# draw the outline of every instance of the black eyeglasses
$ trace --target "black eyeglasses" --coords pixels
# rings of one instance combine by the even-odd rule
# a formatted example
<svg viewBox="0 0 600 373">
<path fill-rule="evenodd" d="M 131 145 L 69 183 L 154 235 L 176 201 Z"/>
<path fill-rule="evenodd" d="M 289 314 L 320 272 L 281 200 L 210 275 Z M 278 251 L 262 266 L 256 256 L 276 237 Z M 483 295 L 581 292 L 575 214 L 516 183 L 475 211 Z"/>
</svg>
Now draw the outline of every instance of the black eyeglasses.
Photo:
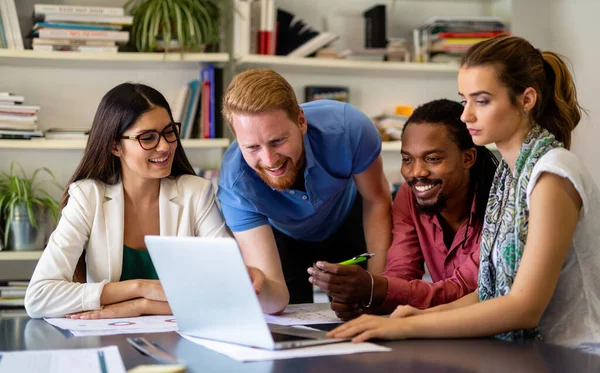
<svg viewBox="0 0 600 373">
<path fill-rule="evenodd" d="M 168 125 L 160 132 L 154 130 L 150 130 L 138 135 L 134 136 L 133 135 L 125 136 L 125 135 L 120 138 L 124 139 L 137 140 L 142 149 L 147 150 L 152 150 L 157 147 L 160 142 L 161 135 L 168 143 L 176 142 L 179 138 L 181 124 L 177 122 L 174 122 Z"/>
</svg>

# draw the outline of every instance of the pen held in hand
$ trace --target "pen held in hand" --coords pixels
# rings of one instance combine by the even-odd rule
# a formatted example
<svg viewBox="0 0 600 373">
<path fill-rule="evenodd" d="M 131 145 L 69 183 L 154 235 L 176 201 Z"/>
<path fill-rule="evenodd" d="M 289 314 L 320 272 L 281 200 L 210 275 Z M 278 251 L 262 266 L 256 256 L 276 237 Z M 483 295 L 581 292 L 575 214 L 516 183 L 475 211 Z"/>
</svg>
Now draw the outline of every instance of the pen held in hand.
<svg viewBox="0 0 600 373">
<path fill-rule="evenodd" d="M 366 261 L 371 258 L 376 254 L 374 253 L 364 253 L 347 260 L 341 262 L 337 264 L 344 265 L 354 265 Z"/>
<path fill-rule="evenodd" d="M 364 253 L 350 259 L 337 263 L 339 265 L 354 265 L 366 261 L 371 258 L 376 254 L 374 253 Z M 326 272 L 328 272 L 327 271 L 317 266 L 317 262 L 313 262 L 313 268 L 315 271 Z"/>
</svg>

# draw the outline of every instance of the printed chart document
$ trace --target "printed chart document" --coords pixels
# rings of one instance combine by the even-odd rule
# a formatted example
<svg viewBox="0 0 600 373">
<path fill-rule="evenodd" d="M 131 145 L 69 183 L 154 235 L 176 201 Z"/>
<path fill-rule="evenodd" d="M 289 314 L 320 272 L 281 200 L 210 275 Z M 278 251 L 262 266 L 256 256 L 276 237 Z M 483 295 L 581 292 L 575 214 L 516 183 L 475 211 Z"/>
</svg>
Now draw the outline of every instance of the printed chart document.
<svg viewBox="0 0 600 373">
<path fill-rule="evenodd" d="M 167 316 L 161 315 L 159 316 L 146 316 L 126 318 L 87 320 L 62 318 L 46 318 L 45 321 L 61 329 L 70 331 L 75 336 L 91 336 L 121 334 L 140 333 L 152 333 L 176 331 L 178 330 L 177 324 L 173 316 Z"/>
<path fill-rule="evenodd" d="M 74 336 L 95 336 L 140 333 L 152 333 L 178 331 L 178 327 L 174 316 L 160 316 L 146 316 L 127 318 L 88 320 L 61 318 L 44 318 L 45 321 L 57 327 L 68 331 Z M 294 304 L 287 307 L 282 315 L 276 316 L 265 314 L 265 320 L 269 323 L 280 325 L 313 325 L 318 324 L 341 323 L 330 308 L 328 303 Z"/>
<path fill-rule="evenodd" d="M 52 373 L 75 372 L 98 373 L 125 373 L 126 371 L 120 354 L 117 346 L 109 346 L 104 348 L 86 349 L 43 350 L 0 352 L 0 373 L 13 373 L 17 372 L 38 373 Z"/>
<path fill-rule="evenodd" d="M 250 361 L 257 361 L 287 359 L 320 356 L 352 354 L 366 352 L 387 352 L 392 350 L 389 348 L 366 342 L 360 343 L 355 343 L 347 342 L 283 350 L 274 351 L 249 347 L 199 338 L 179 333 L 182 337 L 195 343 L 236 360 L 245 362 Z"/>
<path fill-rule="evenodd" d="M 334 312 L 330 308 L 329 303 L 310 303 L 306 304 L 294 304 L 290 305 L 284 310 L 283 314 L 277 316 L 265 314 L 265 320 L 269 323 L 280 325 L 313 325 L 318 324 L 341 323 L 341 320 L 337 318 Z"/>
</svg>

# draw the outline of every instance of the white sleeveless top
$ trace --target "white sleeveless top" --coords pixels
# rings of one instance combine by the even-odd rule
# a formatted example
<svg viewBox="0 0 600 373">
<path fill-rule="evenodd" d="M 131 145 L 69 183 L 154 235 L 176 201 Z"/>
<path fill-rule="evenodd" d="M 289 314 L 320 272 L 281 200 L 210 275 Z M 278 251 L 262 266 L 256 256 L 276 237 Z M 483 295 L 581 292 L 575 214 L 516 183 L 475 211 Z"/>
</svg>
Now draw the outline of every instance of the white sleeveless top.
<svg viewBox="0 0 600 373">
<path fill-rule="evenodd" d="M 600 239 L 600 192 L 591 175 L 577 156 L 564 148 L 554 148 L 542 156 L 534 167 L 527 189 L 527 204 L 529 209 L 531 193 L 540 175 L 545 171 L 569 179 L 581 197 L 582 207 L 574 235 L 560 273 L 558 282 L 552 298 L 539 323 L 539 329 L 545 342 L 580 348 L 596 353 L 600 353 Z"/>
</svg>

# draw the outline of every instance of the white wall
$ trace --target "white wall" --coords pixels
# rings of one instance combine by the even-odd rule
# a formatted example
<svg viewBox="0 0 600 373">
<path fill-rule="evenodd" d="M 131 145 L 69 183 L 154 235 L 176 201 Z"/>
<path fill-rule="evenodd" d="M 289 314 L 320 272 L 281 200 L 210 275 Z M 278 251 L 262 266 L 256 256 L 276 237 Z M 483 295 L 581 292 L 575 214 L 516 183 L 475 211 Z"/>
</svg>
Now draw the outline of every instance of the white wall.
<svg viewBox="0 0 600 373">
<path fill-rule="evenodd" d="M 510 8 L 512 24 L 512 31 L 515 35 L 524 37 L 530 41 L 536 48 L 546 49 L 550 47 L 551 31 L 554 25 L 551 21 L 551 3 L 555 0 L 512 0 Z"/>
<path fill-rule="evenodd" d="M 600 138 L 600 99 L 598 93 L 600 85 L 600 72 L 597 67 L 600 60 L 600 44 L 598 26 L 598 15 L 600 15 L 600 0 L 552 0 L 551 12 L 552 20 L 550 49 L 566 56 L 573 64 L 578 95 L 581 104 L 588 112 L 574 132 L 572 150 L 580 156 L 594 177 L 596 184 L 600 186 L 600 164 L 599 160 L 600 152 L 598 142 Z"/>
</svg>

